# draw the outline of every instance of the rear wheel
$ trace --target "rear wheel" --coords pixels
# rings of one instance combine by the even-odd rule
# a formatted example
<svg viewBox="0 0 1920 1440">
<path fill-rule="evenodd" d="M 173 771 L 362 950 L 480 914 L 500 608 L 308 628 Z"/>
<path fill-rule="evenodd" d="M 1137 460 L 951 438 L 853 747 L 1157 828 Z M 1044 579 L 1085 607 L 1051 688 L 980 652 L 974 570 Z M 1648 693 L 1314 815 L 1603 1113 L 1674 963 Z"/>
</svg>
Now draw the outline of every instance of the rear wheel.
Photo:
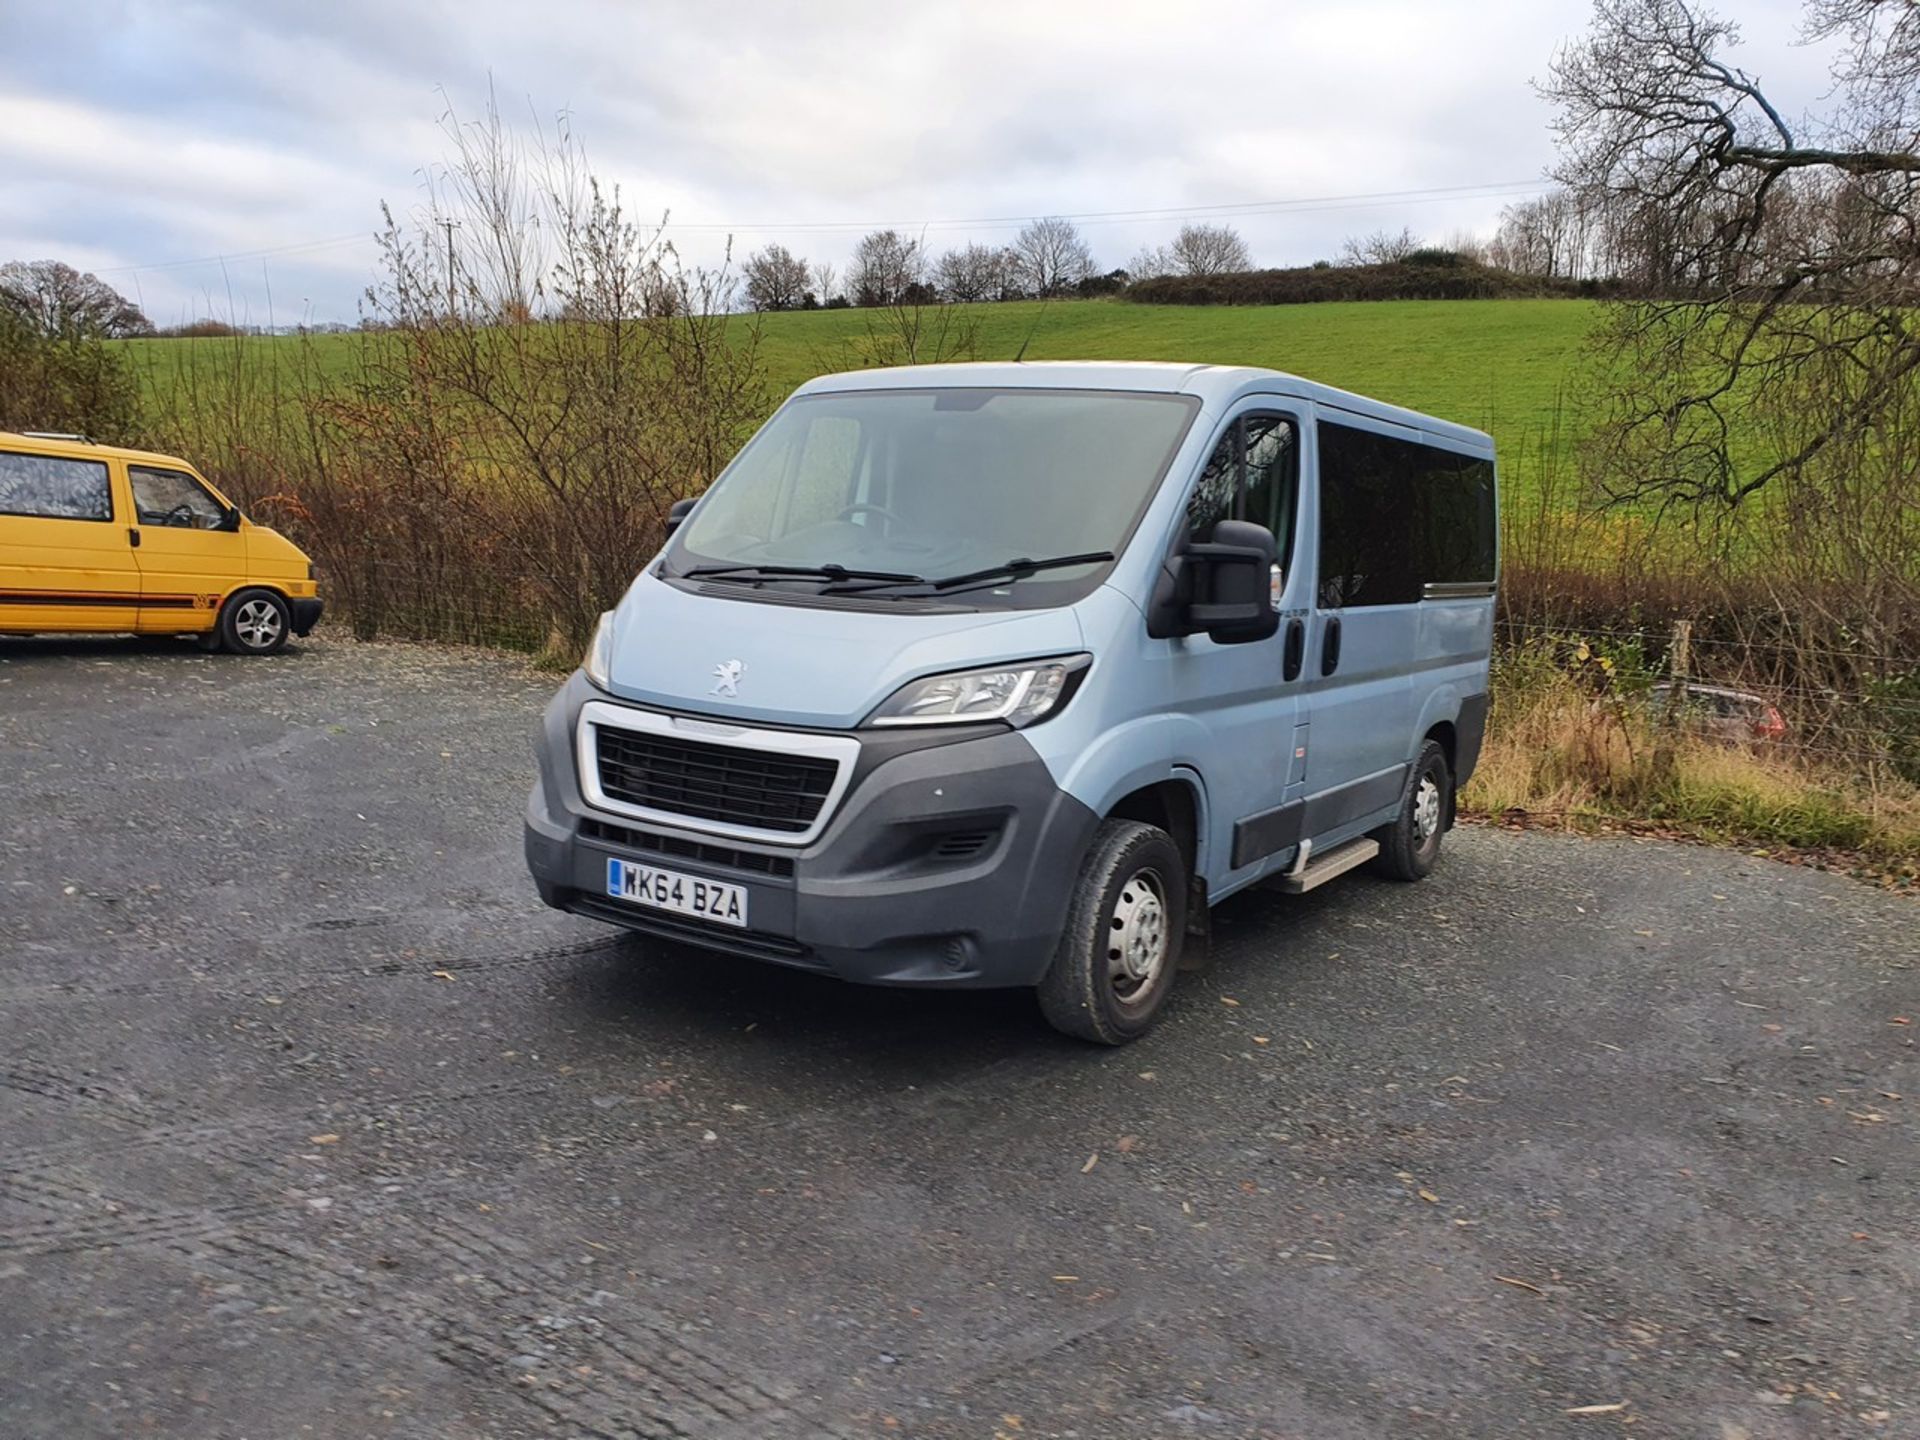
<svg viewBox="0 0 1920 1440">
<path fill-rule="evenodd" d="M 1452 777 L 1444 750 L 1435 741 L 1426 741 L 1411 772 L 1398 817 L 1393 823 L 1373 833 L 1382 848 L 1374 866 L 1381 874 L 1404 881 L 1418 880 L 1429 874 L 1437 863 L 1442 835 L 1453 808 Z"/>
<path fill-rule="evenodd" d="M 1107 819 L 1097 829 L 1069 902 L 1067 920 L 1051 966 L 1037 990 L 1042 1011 L 1056 1029 L 1095 1043 L 1119 1046 L 1149 1029 L 1171 989 L 1186 921 L 1187 871 L 1177 844 L 1163 830 L 1131 820 Z"/>
<path fill-rule="evenodd" d="M 290 630 L 291 615 L 285 599 L 266 589 L 250 589 L 237 592 L 225 603 L 216 628 L 221 647 L 232 653 L 246 655 L 262 655 L 274 653 L 284 646 Z"/>
</svg>

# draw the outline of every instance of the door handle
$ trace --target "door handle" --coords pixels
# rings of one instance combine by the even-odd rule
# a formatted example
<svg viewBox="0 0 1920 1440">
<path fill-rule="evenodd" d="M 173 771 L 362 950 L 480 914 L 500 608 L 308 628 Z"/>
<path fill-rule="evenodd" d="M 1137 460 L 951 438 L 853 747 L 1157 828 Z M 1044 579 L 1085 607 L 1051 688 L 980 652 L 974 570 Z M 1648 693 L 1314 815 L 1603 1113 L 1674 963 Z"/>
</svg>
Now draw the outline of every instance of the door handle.
<svg viewBox="0 0 1920 1440">
<path fill-rule="evenodd" d="M 1336 615 L 1327 618 L 1323 632 L 1323 641 L 1321 661 L 1321 669 L 1323 676 L 1329 676 L 1335 672 L 1340 661 L 1342 628 L 1341 619 Z"/>
<path fill-rule="evenodd" d="M 1289 621 L 1284 644 L 1283 679 L 1288 682 L 1296 680 L 1301 673 L 1304 657 L 1305 629 L 1303 620 L 1295 618 Z"/>
<path fill-rule="evenodd" d="M 139 528 L 129 526 L 128 531 L 130 546 L 137 548 L 141 543 L 141 534 Z"/>
</svg>

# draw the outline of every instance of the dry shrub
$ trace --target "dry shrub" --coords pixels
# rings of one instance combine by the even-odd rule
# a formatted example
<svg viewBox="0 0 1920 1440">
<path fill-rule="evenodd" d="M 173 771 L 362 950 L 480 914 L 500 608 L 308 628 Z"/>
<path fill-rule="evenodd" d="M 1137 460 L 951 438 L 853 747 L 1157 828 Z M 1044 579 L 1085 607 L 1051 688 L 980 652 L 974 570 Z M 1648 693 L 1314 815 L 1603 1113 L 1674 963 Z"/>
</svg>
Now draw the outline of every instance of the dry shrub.
<svg viewBox="0 0 1920 1440">
<path fill-rule="evenodd" d="M 1626 677 L 1595 648 L 1564 639 L 1523 645 L 1497 656 L 1490 726 L 1479 764 L 1461 799 L 1467 810 L 1498 817 L 1515 814 L 1575 826 L 1610 817 L 1653 821 L 1704 838 L 1754 844 L 1858 851 L 1881 860 L 1910 861 L 1920 856 L 1920 789 L 1880 765 L 1835 762 L 1796 748 L 1740 746 L 1695 734 L 1661 735 L 1656 714 L 1636 692 L 1646 674 Z M 1670 769 L 1657 762 L 1663 749 L 1672 756 Z"/>
<path fill-rule="evenodd" d="M 658 547 L 671 503 L 706 486 L 767 410 L 756 329 L 732 315 L 730 274 L 685 269 L 658 229 L 631 222 L 617 192 L 596 180 L 571 134 L 517 136 L 491 109 L 479 123 L 447 122 L 453 152 L 421 212 L 406 223 L 387 213 L 379 278 L 366 297 L 368 323 L 356 338 L 288 342 L 210 341 L 187 346 L 153 388 L 164 398 L 155 438 L 196 457 L 246 505 L 285 528 L 317 558 L 330 599 L 358 633 L 575 648 Z M 337 363 L 342 343 L 354 347 L 344 372 Z"/>
</svg>

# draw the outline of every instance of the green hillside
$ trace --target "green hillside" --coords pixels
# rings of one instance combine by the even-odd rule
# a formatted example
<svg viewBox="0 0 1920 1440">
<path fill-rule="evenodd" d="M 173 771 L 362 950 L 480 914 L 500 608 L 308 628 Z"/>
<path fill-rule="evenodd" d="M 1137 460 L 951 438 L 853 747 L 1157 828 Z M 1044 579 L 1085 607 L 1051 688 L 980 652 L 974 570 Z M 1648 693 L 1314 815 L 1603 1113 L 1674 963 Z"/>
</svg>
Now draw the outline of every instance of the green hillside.
<svg viewBox="0 0 1920 1440">
<path fill-rule="evenodd" d="M 1526 488 L 1541 464 L 1542 436 L 1552 435 L 1568 384 L 1594 311 L 1589 302 L 1569 300 L 1403 301 L 1242 307 L 1149 305 L 1096 300 L 998 304 L 925 311 L 928 333 L 944 318 L 951 328 L 976 330 L 974 350 L 957 358 L 1010 359 L 1023 350 L 1029 359 L 1179 360 L 1274 367 L 1491 431 L 1500 447 L 1510 488 Z M 739 317 L 741 332 L 758 322 L 770 388 L 775 398 L 817 372 L 854 367 L 872 353 L 867 337 L 886 334 L 884 312 L 839 310 Z M 283 383 L 298 366 L 339 374 L 352 364 L 361 336 L 241 341 L 249 365 L 282 370 Z M 161 340 L 133 344 L 153 399 L 162 404 L 178 362 L 230 356 L 233 340 Z M 1561 433 L 1556 444 L 1563 449 L 1574 437 Z"/>
<path fill-rule="evenodd" d="M 969 307 L 960 314 L 979 323 L 978 359 L 1011 359 L 1024 346 L 1029 359 L 1167 360 L 1256 365 L 1280 369 L 1495 432 L 1538 427 L 1552 417 L 1562 380 L 1575 360 L 1594 311 L 1588 301 L 1491 300 L 1487 301 L 1411 301 L 1246 307 L 1145 305 L 1111 301 L 1035 302 Z M 781 314 L 764 317 L 764 347 L 773 381 L 784 389 L 829 365 L 843 366 L 874 318 L 862 310 Z"/>
</svg>

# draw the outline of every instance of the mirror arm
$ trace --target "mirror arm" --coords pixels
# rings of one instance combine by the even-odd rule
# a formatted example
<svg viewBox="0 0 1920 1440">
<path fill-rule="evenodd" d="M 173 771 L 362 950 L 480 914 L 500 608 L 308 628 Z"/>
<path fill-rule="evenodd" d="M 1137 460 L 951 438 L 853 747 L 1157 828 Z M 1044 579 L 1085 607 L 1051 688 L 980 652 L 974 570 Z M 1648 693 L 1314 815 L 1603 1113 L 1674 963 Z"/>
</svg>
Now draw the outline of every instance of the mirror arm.
<svg viewBox="0 0 1920 1440">
<path fill-rule="evenodd" d="M 1147 614 L 1147 632 L 1150 638 L 1160 639 L 1184 637 L 1199 632 L 1200 628 L 1192 624 L 1188 613 L 1193 589 L 1192 570 L 1185 550 L 1169 555 L 1164 561 L 1156 579 Z"/>
</svg>

